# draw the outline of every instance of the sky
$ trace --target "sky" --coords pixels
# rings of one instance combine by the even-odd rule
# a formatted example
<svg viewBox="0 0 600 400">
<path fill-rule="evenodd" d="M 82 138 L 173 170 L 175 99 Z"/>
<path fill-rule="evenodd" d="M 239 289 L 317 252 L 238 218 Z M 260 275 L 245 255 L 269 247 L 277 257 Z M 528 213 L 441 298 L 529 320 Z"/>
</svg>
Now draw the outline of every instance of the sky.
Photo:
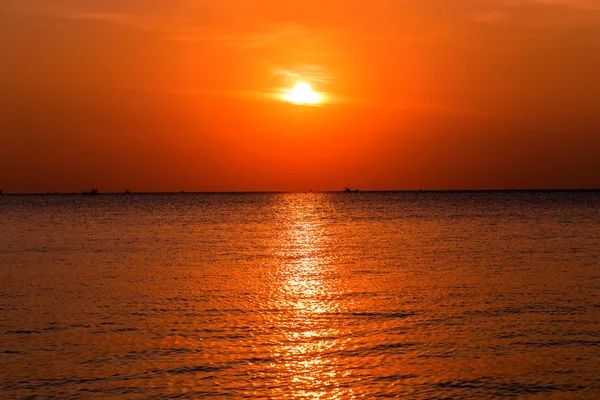
<svg viewBox="0 0 600 400">
<path fill-rule="evenodd" d="M 312 0 L 297 1 L 265 0 L 7 0 L 0 2 L 0 187 L 5 193 L 76 192 L 96 187 L 103 191 L 273 191 L 340 190 L 347 186 L 367 190 L 560 188 L 600 188 L 600 2 L 596 0 Z M 285 101 L 285 94 L 298 82 L 307 82 L 322 100 L 313 106 Z"/>
</svg>

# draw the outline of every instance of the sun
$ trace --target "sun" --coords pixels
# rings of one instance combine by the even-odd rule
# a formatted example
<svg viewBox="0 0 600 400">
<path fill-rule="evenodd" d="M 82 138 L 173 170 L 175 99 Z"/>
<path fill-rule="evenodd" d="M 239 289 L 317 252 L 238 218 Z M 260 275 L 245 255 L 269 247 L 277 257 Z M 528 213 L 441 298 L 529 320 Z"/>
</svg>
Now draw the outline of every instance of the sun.
<svg viewBox="0 0 600 400">
<path fill-rule="evenodd" d="M 310 85 L 304 82 L 298 82 L 293 88 L 283 95 L 283 98 L 287 101 L 295 104 L 312 105 L 319 103 L 321 100 L 321 96 L 317 93 L 313 91 Z"/>
</svg>

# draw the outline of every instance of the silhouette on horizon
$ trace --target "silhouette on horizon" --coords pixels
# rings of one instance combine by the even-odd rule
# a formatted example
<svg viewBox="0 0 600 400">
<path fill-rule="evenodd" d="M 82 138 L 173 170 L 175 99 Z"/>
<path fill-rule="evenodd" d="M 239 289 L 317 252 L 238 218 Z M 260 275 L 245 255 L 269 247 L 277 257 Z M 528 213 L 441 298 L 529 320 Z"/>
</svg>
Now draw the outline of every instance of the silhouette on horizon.
<svg viewBox="0 0 600 400">
<path fill-rule="evenodd" d="M 98 194 L 98 190 L 97 188 L 93 188 L 90 192 L 82 191 L 83 195 L 96 195 Z"/>
<path fill-rule="evenodd" d="M 343 192 L 348 193 L 352 193 L 359 192 L 359 189 L 351 189 L 347 187 L 345 187 L 343 191 Z"/>
<path fill-rule="evenodd" d="M 125 194 L 131 194 L 131 193 L 129 189 L 126 189 L 124 193 Z"/>
</svg>

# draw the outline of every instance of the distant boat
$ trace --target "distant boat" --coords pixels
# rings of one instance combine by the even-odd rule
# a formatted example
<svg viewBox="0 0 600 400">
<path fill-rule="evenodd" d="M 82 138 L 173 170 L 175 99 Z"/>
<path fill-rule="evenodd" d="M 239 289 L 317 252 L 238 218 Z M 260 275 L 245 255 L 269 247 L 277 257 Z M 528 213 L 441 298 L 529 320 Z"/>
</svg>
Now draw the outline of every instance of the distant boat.
<svg viewBox="0 0 600 400">
<path fill-rule="evenodd" d="M 359 192 L 359 189 L 351 189 L 347 187 L 346 186 L 343 192 L 348 193 L 352 193 Z"/>
<path fill-rule="evenodd" d="M 95 188 L 93 189 L 89 192 L 83 191 L 83 195 L 96 195 L 98 194 L 98 190 L 99 189 Z"/>
<path fill-rule="evenodd" d="M 125 194 L 131 194 L 131 193 L 129 189 L 126 189 L 124 193 Z"/>
<path fill-rule="evenodd" d="M 3 193 L 1 189 L 0 190 L 0 195 L 3 195 Z"/>
</svg>

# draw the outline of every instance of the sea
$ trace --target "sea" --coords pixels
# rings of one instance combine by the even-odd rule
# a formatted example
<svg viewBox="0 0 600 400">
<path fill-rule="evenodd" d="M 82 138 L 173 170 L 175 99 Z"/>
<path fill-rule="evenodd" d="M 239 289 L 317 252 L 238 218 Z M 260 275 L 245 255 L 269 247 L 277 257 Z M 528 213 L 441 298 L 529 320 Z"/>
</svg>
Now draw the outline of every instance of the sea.
<svg viewBox="0 0 600 400">
<path fill-rule="evenodd" d="M 346 399 L 359 398 L 450 399 L 600 399 L 600 192 L 570 191 L 425 192 L 144 194 L 56 195 L 0 195 L 0 399 L 45 398 L 123 398 L 132 399 L 177 398 L 269 399 L 290 398 Z"/>
</svg>

